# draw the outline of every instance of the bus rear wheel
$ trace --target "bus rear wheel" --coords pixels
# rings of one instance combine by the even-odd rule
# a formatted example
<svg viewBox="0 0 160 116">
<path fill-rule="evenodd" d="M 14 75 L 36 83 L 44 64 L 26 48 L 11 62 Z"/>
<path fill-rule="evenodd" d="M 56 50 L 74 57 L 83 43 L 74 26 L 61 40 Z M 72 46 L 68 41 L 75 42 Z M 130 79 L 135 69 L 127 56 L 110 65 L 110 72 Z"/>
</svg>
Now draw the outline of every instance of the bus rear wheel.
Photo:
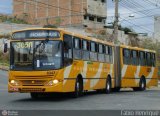
<svg viewBox="0 0 160 116">
<path fill-rule="evenodd" d="M 111 80 L 110 78 L 107 78 L 106 83 L 105 93 L 107 94 L 111 93 L 111 89 L 112 85 Z"/>
<path fill-rule="evenodd" d="M 146 82 L 145 77 L 143 77 L 140 79 L 139 86 L 140 87 L 134 87 L 133 90 L 136 91 L 142 91 L 146 90 Z"/>
<path fill-rule="evenodd" d="M 147 90 L 146 89 L 146 82 L 145 78 L 141 78 L 139 85 L 140 92 L 141 91 Z"/>
</svg>

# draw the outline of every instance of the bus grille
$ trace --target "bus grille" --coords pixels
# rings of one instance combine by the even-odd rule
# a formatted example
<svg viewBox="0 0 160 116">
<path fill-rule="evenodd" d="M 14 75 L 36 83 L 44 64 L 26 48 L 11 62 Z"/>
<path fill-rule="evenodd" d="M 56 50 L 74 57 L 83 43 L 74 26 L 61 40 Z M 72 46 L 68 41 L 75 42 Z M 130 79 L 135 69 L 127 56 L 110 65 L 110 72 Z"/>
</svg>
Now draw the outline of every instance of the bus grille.
<svg viewBox="0 0 160 116">
<path fill-rule="evenodd" d="M 20 81 L 23 86 L 44 86 L 46 81 L 47 80 L 22 80 Z"/>
<path fill-rule="evenodd" d="M 44 75 L 40 76 L 15 76 L 16 79 L 27 79 L 25 78 L 30 79 L 34 79 L 36 80 L 41 79 L 45 79 L 43 78 L 48 79 L 50 79 L 54 77 L 52 76 L 47 76 Z"/>
<path fill-rule="evenodd" d="M 22 88 L 21 87 L 20 92 L 44 92 L 46 90 L 43 88 Z"/>
</svg>

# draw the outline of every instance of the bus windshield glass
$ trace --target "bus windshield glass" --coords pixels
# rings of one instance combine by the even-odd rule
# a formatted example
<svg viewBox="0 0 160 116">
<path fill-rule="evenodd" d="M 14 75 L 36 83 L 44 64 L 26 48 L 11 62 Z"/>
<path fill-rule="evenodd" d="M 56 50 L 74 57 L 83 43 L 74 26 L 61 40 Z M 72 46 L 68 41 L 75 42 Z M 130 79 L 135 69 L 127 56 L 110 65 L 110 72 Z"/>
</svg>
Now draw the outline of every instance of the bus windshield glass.
<svg viewBox="0 0 160 116">
<path fill-rule="evenodd" d="M 61 68 L 62 64 L 62 42 L 60 41 L 42 40 L 40 41 L 35 41 L 17 42 L 12 42 L 11 45 L 11 64 L 10 69 L 13 70 L 46 70 L 57 69 Z"/>
</svg>

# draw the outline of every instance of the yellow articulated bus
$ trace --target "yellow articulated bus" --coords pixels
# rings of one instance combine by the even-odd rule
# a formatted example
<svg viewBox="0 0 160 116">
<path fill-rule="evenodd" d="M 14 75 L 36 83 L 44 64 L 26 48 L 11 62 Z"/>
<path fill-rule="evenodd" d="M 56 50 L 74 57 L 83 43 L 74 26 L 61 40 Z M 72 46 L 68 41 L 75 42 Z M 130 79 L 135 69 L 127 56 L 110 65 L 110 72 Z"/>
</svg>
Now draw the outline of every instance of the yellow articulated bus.
<svg viewBox="0 0 160 116">
<path fill-rule="evenodd" d="M 63 92 L 61 93 L 71 92 L 75 98 L 82 95 L 84 91 L 96 90 L 98 91 L 102 90 L 106 93 L 110 93 L 112 91 L 118 91 L 122 88 L 130 87 L 136 90 L 145 90 L 146 87 L 157 86 L 158 82 L 157 77 L 157 72 L 155 55 L 154 51 L 137 48 L 130 47 L 122 45 L 120 46 L 116 46 L 111 43 L 93 38 L 84 36 L 67 31 L 63 29 L 39 28 L 32 29 L 20 30 L 12 33 L 12 38 L 10 44 L 10 66 L 8 88 L 8 92 L 13 92 L 30 93 L 32 98 L 38 98 L 42 93 Z"/>
<path fill-rule="evenodd" d="M 115 65 L 115 69 L 116 85 L 121 88 L 125 88 L 130 87 L 134 89 L 132 90 L 138 91 L 136 90 L 141 90 L 141 91 L 146 89 L 146 87 L 157 86 L 158 86 L 158 70 L 156 66 L 156 52 L 151 50 L 141 49 L 143 48 L 132 47 L 121 45 L 122 46 L 117 46 L 116 45 L 115 50 L 116 51 L 115 58 L 116 56 L 114 64 Z"/>
</svg>

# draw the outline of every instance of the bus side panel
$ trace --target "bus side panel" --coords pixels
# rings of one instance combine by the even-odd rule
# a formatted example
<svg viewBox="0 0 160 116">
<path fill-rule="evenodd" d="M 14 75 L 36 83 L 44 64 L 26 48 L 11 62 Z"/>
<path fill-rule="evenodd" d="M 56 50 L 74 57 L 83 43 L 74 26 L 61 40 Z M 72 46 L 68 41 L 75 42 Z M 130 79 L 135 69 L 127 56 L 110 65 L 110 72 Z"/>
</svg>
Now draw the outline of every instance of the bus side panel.
<svg viewBox="0 0 160 116">
<path fill-rule="evenodd" d="M 123 53 L 123 49 L 125 48 L 120 48 L 120 52 L 121 62 L 121 86 L 122 88 L 129 87 L 136 87 L 137 86 L 136 81 L 140 82 L 139 81 L 139 76 L 136 76 L 137 70 L 137 66 L 129 65 L 123 63 L 123 56 L 124 58 Z"/>
<path fill-rule="evenodd" d="M 114 77 L 113 72 L 113 64 L 111 64 L 103 63 L 103 67 L 100 77 L 99 81 L 97 83 L 93 89 L 104 89 L 106 86 L 106 80 L 109 74 L 111 76 L 112 80 L 112 87 L 114 87 L 114 82 L 113 75 Z"/>
<path fill-rule="evenodd" d="M 76 79 L 79 74 L 81 74 L 81 69 L 82 69 L 84 65 L 83 61 L 78 60 L 74 60 L 76 61 L 73 61 L 73 64 L 65 68 L 64 75 L 63 73 L 64 77 L 64 83 L 63 88 L 64 92 L 71 92 L 75 91 L 75 87 Z"/>
<path fill-rule="evenodd" d="M 153 67 L 152 66 L 151 71 L 146 77 L 146 85 L 147 87 L 154 86 L 158 86 L 158 71 L 157 67 Z"/>
<path fill-rule="evenodd" d="M 92 90 L 97 89 L 103 87 L 104 83 L 102 78 L 105 76 L 102 76 L 104 65 L 104 63 L 95 62 L 91 62 L 88 64 L 88 68 L 87 75 L 88 81 L 86 82 L 86 86 L 87 84 L 89 88 L 87 88 L 85 89 Z M 102 84 L 100 85 L 98 84 L 101 80 Z"/>
</svg>

